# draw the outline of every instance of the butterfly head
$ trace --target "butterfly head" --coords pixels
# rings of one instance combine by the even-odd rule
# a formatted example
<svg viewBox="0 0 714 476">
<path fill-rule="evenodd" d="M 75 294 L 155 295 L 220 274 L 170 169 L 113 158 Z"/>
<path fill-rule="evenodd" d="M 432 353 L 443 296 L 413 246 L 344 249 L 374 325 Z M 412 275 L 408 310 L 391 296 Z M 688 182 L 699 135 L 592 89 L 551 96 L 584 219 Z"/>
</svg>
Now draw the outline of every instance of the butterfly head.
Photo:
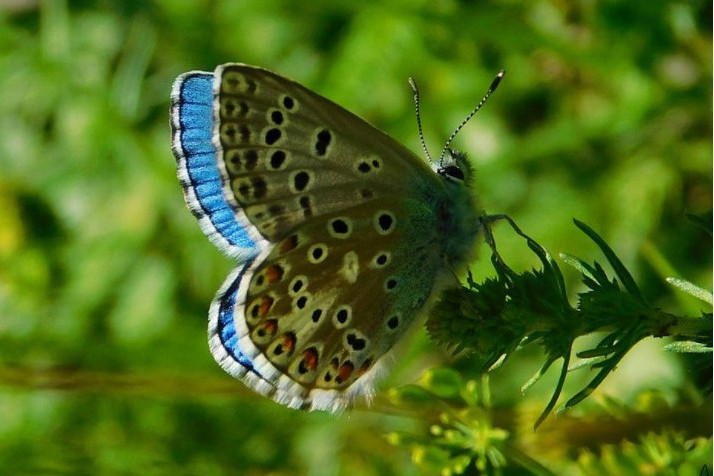
<svg viewBox="0 0 714 476">
<path fill-rule="evenodd" d="M 463 127 L 480 109 L 498 86 L 506 71 L 501 70 L 494 79 L 485 95 L 477 105 L 453 132 L 446 142 L 437 161 L 433 161 L 426 145 L 424 138 L 421 122 L 420 112 L 419 91 L 415 81 L 412 77 L 408 79 L 414 93 L 414 100 L 417 123 L 421 144 L 426 156 L 435 172 L 448 183 L 463 185 L 470 185 L 474 175 L 473 169 L 465 154 L 458 152 L 450 147 L 451 143 Z"/>
<path fill-rule="evenodd" d="M 444 156 L 440 163 L 434 165 L 435 172 L 448 183 L 462 185 L 471 183 L 474 175 L 474 171 L 473 167 L 465 154 L 447 147 Z"/>
</svg>

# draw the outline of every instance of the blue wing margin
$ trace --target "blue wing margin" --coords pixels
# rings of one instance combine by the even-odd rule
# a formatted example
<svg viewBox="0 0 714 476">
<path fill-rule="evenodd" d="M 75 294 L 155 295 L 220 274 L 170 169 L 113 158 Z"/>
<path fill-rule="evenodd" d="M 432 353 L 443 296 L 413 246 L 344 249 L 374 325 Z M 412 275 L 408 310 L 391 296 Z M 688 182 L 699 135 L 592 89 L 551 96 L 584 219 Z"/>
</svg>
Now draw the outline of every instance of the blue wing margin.
<svg viewBox="0 0 714 476">
<path fill-rule="evenodd" d="M 198 220 L 202 230 L 213 243 L 228 255 L 243 260 L 251 258 L 259 252 L 259 247 L 249 231 L 251 225 L 242 222 L 238 217 L 239 212 L 226 200 L 223 187 L 224 182 L 219 165 L 220 152 L 214 143 L 214 73 L 195 71 L 180 75 L 174 82 L 171 97 L 172 150 L 177 160 L 177 174 L 183 188 L 185 200 L 190 210 Z"/>
<path fill-rule="evenodd" d="M 237 268 L 229 275 L 213 301 L 209 313 L 209 342 L 211 350 L 219 364 L 236 377 L 240 378 L 247 372 L 255 372 L 252 360 L 242 352 L 239 343 L 240 337 L 236 331 L 233 318 L 238 299 L 239 285 L 255 259 L 250 259 L 244 265 Z"/>
<path fill-rule="evenodd" d="M 260 258 L 251 258 L 247 262 L 233 270 L 227 278 L 211 304 L 209 312 L 209 323 L 208 328 L 209 346 L 215 360 L 227 373 L 241 380 L 258 393 L 268 397 L 275 393 L 276 388 L 256 367 L 256 359 L 258 352 L 254 345 L 247 344 L 248 335 L 244 325 L 237 327 L 235 318 L 244 314 L 245 310 L 245 293 L 253 271 L 252 266 Z"/>
</svg>

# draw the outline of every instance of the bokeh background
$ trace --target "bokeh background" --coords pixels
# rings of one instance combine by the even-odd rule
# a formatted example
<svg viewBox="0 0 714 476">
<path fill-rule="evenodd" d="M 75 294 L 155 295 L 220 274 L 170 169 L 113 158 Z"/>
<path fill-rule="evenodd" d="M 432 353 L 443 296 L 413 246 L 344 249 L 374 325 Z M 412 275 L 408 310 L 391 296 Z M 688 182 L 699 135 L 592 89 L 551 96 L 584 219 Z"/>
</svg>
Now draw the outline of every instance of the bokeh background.
<svg viewBox="0 0 714 476">
<path fill-rule="evenodd" d="M 420 154 L 408 76 L 417 78 L 422 92 L 422 115 L 427 142 L 435 152 L 480 98 L 499 68 L 508 70 L 499 90 L 461 133 L 454 146 L 467 152 L 475 164 L 483 208 L 490 213 L 506 213 L 552 253 L 566 252 L 603 262 L 594 246 L 571 223 L 574 216 L 599 231 L 633 272 L 644 293 L 664 310 L 697 316 L 703 305 L 670 288 L 663 278 L 675 275 L 712 289 L 712 238 L 684 216 L 712 211 L 712 3 L 694 0 L 490 1 L 423 0 L 359 1 L 119 1 L 0 1 L 0 474 L 160 474 L 337 475 L 426 474 L 408 446 L 391 446 L 384 436 L 393 432 L 424 433 L 427 421 L 395 410 L 386 401 L 339 416 L 288 410 L 251 392 L 221 372 L 209 353 L 205 337 L 207 305 L 233 264 L 207 241 L 184 204 L 169 146 L 168 102 L 172 81 L 181 72 L 237 61 L 263 66 L 299 81 L 367 119 Z M 701 395 L 691 362 L 661 350 L 662 340 L 640 343 L 597 393 L 626 403 L 652 387 L 676 404 L 678 394 Z M 523 425 L 530 426 L 554 387 L 551 375 L 524 396 L 517 389 L 539 367 L 538 354 L 526 353 L 491 376 L 492 400 L 504 413 L 533 408 Z M 425 369 L 453 359 L 417 331 L 382 389 L 415 381 Z M 523 270 L 536 263 L 532 255 L 505 231 L 496 236 L 510 265 Z M 581 474 L 575 461 L 583 448 L 570 448 L 540 462 L 558 474 Z M 492 273 L 485 258 L 472 267 L 478 278 Z M 567 276 L 573 297 L 581 289 L 573 272 Z M 586 370 L 574 386 L 588 380 Z M 548 423 L 558 430 L 557 416 Z"/>
</svg>

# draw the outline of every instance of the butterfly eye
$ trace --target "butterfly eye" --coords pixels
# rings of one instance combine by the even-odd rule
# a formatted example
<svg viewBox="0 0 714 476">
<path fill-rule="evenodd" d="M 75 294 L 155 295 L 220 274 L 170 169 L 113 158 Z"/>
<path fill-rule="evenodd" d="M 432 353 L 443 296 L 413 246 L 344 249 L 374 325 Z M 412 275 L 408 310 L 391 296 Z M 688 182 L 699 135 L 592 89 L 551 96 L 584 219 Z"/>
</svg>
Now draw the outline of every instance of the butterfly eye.
<svg viewBox="0 0 714 476">
<path fill-rule="evenodd" d="M 438 170 L 438 173 L 443 176 L 463 181 L 465 177 L 463 172 L 458 166 L 454 165 L 449 166 L 445 167 Z"/>
</svg>

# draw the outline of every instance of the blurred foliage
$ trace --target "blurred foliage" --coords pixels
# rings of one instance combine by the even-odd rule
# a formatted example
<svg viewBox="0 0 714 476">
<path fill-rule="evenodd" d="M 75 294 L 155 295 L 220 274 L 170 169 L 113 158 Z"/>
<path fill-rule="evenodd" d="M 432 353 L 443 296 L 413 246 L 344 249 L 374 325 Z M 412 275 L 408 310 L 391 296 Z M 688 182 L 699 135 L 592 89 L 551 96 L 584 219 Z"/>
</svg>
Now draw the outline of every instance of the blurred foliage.
<svg viewBox="0 0 714 476">
<path fill-rule="evenodd" d="M 522 474 L 545 475 L 568 474 L 601 475 L 697 475 L 711 463 L 712 441 L 698 433 L 710 431 L 711 403 L 704 411 L 698 403 L 684 398 L 675 407 L 658 391 L 643 392 L 628 407 L 615 399 L 601 398 L 587 413 L 562 416 L 558 422 L 546 422 L 537 433 L 525 432 L 520 428 L 530 417 L 526 410 L 493 407 L 488 377 L 483 377 L 478 381 L 462 379 L 459 374 L 448 368 L 435 368 L 424 373 L 416 384 L 407 385 L 391 390 L 389 396 L 394 405 L 417 414 L 429 424 L 419 433 L 394 432 L 387 437 L 392 445 L 410 448 L 414 463 L 426 474 L 449 476 L 456 474 Z M 527 454 L 537 455 L 538 461 Z"/>
<path fill-rule="evenodd" d="M 457 138 L 455 146 L 469 153 L 476 167 L 483 208 L 490 213 L 508 213 L 527 233 L 555 253 L 566 250 L 591 263 L 598 252 L 572 225 L 573 216 L 586 221 L 617 253 L 653 306 L 698 315 L 702 302 L 667 285 L 665 277 L 678 277 L 711 291 L 712 239 L 685 218 L 712 209 L 712 4 L 704 1 L 483 1 L 293 2 L 285 0 L 110 1 L 14 0 L 0 2 L 0 413 L 0 473 L 5 474 L 311 474 L 429 474 L 433 468 L 413 463 L 411 447 L 385 445 L 385 434 L 420 435 L 435 423 L 428 411 L 406 412 L 381 397 L 373 407 L 338 416 L 290 411 L 256 395 L 222 373 L 210 356 L 204 337 L 207 306 L 232 264 L 208 243 L 184 205 L 169 146 L 168 97 L 174 76 L 234 60 L 260 65 L 297 80 L 355 112 L 418 151 L 409 75 L 419 80 L 426 140 L 437 150 L 502 67 L 508 72 L 497 93 Z M 519 475 L 542 465 L 557 474 L 600 474 L 614 471 L 673 475 L 686 450 L 701 456 L 711 472 L 711 418 L 673 418 L 667 427 L 639 417 L 622 426 L 603 422 L 589 400 L 532 431 L 533 423 L 559 376 L 548 374 L 523 397 L 517 389 L 543 356 L 527 350 L 491 375 L 489 405 L 510 422 L 480 423 L 495 457 L 475 455 L 462 469 L 475 475 L 477 461 L 498 469 L 498 453 L 518 462 Z M 685 358 L 642 342 L 592 396 L 594 402 L 612 396 L 634 411 L 648 389 L 656 389 L 668 405 L 665 415 L 711 411 L 701 363 L 711 364 L 711 353 Z M 466 383 L 477 372 L 470 358 L 454 360 L 420 334 L 405 346 L 384 388 L 414 381 L 427 367 L 446 361 Z M 505 235 L 498 248 L 515 270 L 534 265 L 533 256 Z M 473 265 L 476 281 L 494 273 L 484 262 Z M 564 275 L 567 289 L 582 292 L 577 273 Z M 538 461 L 528 465 L 503 448 L 516 448 Z M 580 411 L 593 419 L 591 424 L 570 424 Z M 443 451 L 443 440 L 426 449 Z"/>
</svg>

